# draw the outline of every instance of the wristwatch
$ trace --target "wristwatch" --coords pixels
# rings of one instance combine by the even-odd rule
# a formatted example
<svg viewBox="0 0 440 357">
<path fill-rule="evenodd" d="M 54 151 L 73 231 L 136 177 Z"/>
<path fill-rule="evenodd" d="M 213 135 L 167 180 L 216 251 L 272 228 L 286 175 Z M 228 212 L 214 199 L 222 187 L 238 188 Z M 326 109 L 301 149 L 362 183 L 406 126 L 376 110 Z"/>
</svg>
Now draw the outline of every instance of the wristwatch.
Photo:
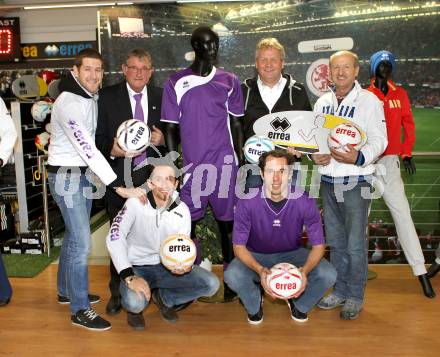
<svg viewBox="0 0 440 357">
<path fill-rule="evenodd" d="M 127 285 L 128 286 L 129 286 L 131 282 L 137 278 L 137 276 L 133 275 L 131 276 L 127 276 L 129 277 L 125 278 L 125 282 Z"/>
</svg>

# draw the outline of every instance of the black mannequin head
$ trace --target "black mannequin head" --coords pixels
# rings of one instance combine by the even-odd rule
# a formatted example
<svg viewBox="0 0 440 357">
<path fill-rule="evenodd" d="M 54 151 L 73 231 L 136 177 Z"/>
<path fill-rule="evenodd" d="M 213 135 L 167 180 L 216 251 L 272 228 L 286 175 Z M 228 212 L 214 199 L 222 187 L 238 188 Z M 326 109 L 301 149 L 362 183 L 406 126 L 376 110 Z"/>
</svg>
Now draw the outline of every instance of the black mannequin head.
<svg viewBox="0 0 440 357">
<path fill-rule="evenodd" d="M 212 63 L 217 59 L 217 57 L 219 46 L 219 38 L 217 34 L 212 30 L 208 27 L 203 26 L 195 29 L 192 34 L 191 39 L 191 45 L 194 50 L 196 59 Z"/>
<path fill-rule="evenodd" d="M 391 79 L 392 72 L 393 68 L 391 63 L 386 60 L 382 60 L 384 61 L 380 61 L 376 68 L 375 75 L 375 86 L 380 89 L 383 93 L 385 95 L 387 95 L 389 89 L 388 86 L 388 80 Z"/>
<path fill-rule="evenodd" d="M 392 64 L 388 61 L 381 61 L 377 67 L 375 73 L 376 77 L 382 79 L 387 80 L 391 78 L 392 70 Z"/>
</svg>

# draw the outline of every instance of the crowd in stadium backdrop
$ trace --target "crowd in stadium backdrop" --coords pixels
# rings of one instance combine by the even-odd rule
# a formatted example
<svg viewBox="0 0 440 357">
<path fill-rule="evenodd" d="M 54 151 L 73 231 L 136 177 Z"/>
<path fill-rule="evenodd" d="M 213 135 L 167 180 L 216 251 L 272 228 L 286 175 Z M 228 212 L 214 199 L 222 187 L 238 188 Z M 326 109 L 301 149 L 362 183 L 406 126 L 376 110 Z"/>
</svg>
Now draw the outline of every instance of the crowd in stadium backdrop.
<svg viewBox="0 0 440 357">
<path fill-rule="evenodd" d="M 324 226 L 315 200 L 292 184 L 292 168 L 302 155 L 292 148 L 272 150 L 261 154 L 258 164 L 263 182 L 247 186 L 262 193 L 249 199 L 237 199 L 234 192 L 221 190 L 222 172 L 212 193 L 199 195 L 201 205 L 194 202 L 194 186 L 203 193 L 207 178 L 198 182 L 197 165 L 210 164 L 222 171 L 227 163 L 229 188 L 233 188 L 239 166 L 244 163 L 243 147 L 246 136 L 242 121 L 250 127 L 261 116 L 273 112 L 312 109 L 305 88 L 284 71 L 285 49 L 276 38 L 258 39 L 255 54 L 255 77 L 241 85 L 236 75 L 215 67 L 220 43 L 218 35 L 207 27 L 199 27 L 192 33 L 191 44 L 196 56 L 191 65 L 169 77 L 163 91 L 149 83 L 154 66 L 152 55 L 141 49 L 130 50 L 122 63 L 123 81 L 99 91 L 103 76 L 103 59 L 97 51 L 88 48 L 79 54 L 72 71 L 60 82 L 60 93 L 52 109 L 49 154 L 49 184 L 51 192 L 62 213 L 66 227 L 61 253 L 58 276 L 58 303 L 70 305 L 71 323 L 93 330 L 109 330 L 112 324 L 97 314 L 89 305 L 100 301 L 100 297 L 89 293 L 87 259 L 90 243 L 89 227 L 91 200 L 80 192 L 66 192 L 64 186 L 74 184 L 87 190 L 92 186 L 86 177 L 87 168 L 96 174 L 107 189 L 107 205 L 112 195 L 120 199 L 107 207 L 112 222 L 106 243 L 112 259 L 110 288 L 111 296 L 106 308 L 108 316 L 116 314 L 125 307 L 128 325 L 137 331 L 145 328 L 143 311 L 152 300 L 165 321 L 173 323 L 178 320 L 177 312 L 187 307 L 198 297 L 214 295 L 220 285 L 224 303 L 240 298 L 250 324 L 260 324 L 263 320 L 263 293 L 277 299 L 281 296 L 270 285 L 271 266 L 282 262 L 297 265 L 302 287 L 286 299 L 292 319 L 300 323 L 308 321 L 308 312 L 315 306 L 325 310 L 340 308 L 340 318 L 347 320 L 357 319 L 363 309 L 367 272 L 368 248 L 366 231 L 371 200 L 364 192 L 371 190 L 373 177 L 385 187 L 383 197 L 391 212 L 399 239 L 388 239 L 388 245 L 400 245 L 426 297 L 434 299 L 435 293 L 429 280 L 440 270 L 440 250 L 428 272 L 403 187 L 399 166 L 400 157 L 409 175 L 416 173 L 411 151 L 414 144 L 414 123 L 406 91 L 392 82 L 392 74 L 406 63 L 396 62 L 393 52 L 371 50 L 368 72 L 373 81 L 366 90 L 357 81 L 360 70 L 359 57 L 352 51 L 339 51 L 330 57 L 331 89 L 318 99 L 312 110 L 317 114 L 332 114 L 344 105 L 346 118 L 365 131 L 366 140 L 359 149 L 352 146 L 330 149 L 330 154 L 312 154 L 308 157 L 320 168 Z M 190 235 L 197 246 L 194 234 L 196 224 L 204 215 L 208 205 L 212 207 L 221 235 L 225 277 L 222 285 L 212 273 L 198 267 L 167 268 L 160 264 L 163 253 L 159 243 L 174 234 Z M 147 122 L 156 153 L 148 151 L 142 162 L 137 162 L 138 153 L 124 151 L 116 139 L 118 125 L 131 118 Z M 179 194 L 177 168 L 166 152 L 176 150 L 181 141 L 183 164 L 195 167 L 187 169 Z M 0 291 L 0 305 L 7 305 L 13 293 L 0 263 L 0 280 L 8 289 Z M 127 158 L 130 164 L 131 183 L 139 175 L 135 188 L 125 184 Z M 373 222 L 370 228 L 382 236 L 391 234 L 378 222 Z M 382 259 L 380 243 L 375 241 L 372 262 Z M 304 225 L 307 231 L 308 250 L 302 246 Z M 374 172 L 378 161 L 386 171 L 382 173 Z M 324 258 L 326 243 L 330 249 L 330 261 Z M 3 81 L 16 75 L 3 72 Z M 403 125 L 406 133 L 402 144 L 400 135 Z M 65 173 L 73 167 L 79 167 L 76 173 Z M 149 239 L 138 239 L 147 230 Z M 291 190 L 295 190 L 295 199 L 289 199 Z M 419 69 L 432 64 L 421 62 Z M 8 159 L 0 155 L 2 166 Z M 1 114 L 11 120 L 4 109 Z M 332 285 L 332 293 L 324 295 Z"/>
<path fill-rule="evenodd" d="M 440 31 L 440 24 L 436 16 L 425 16 L 402 18 L 371 19 L 367 21 L 350 21 L 325 26 L 326 22 L 335 23 L 335 19 L 318 21 L 321 26 L 291 26 L 280 27 L 276 35 L 280 42 L 286 44 L 286 70 L 302 83 L 306 83 L 306 73 L 310 63 L 319 58 L 325 58 L 324 53 L 300 53 L 297 49 L 297 43 L 306 40 L 345 37 L 350 36 L 354 43 L 353 51 L 359 55 L 361 66 L 359 81 L 366 86 L 369 81 L 368 58 L 379 48 L 385 48 L 395 55 L 400 64 L 393 79 L 410 91 L 410 99 L 413 105 L 433 107 L 440 106 L 440 96 L 439 87 L 440 83 L 439 72 L 436 68 L 438 61 L 437 35 Z M 253 65 L 252 61 L 253 45 L 262 37 L 270 37 L 269 29 L 266 35 L 246 30 L 253 28 L 237 29 L 237 35 L 220 37 L 222 52 L 219 56 L 219 65 L 236 74 L 241 80 L 253 76 Z M 182 36 L 161 33 L 146 40 L 149 51 L 155 54 L 156 72 L 153 79 L 156 85 L 161 86 L 174 71 L 187 65 L 184 60 L 188 47 L 182 45 Z M 103 49 L 104 58 L 112 58 L 106 65 L 106 71 L 120 72 L 119 64 L 128 50 L 125 46 L 130 46 L 131 42 L 123 38 L 109 37 L 107 34 L 101 38 L 104 43 L 111 40 Z M 11 82 L 18 76 L 18 71 L 3 71 L 0 75 L 0 92 L 3 98 L 13 98 L 9 89 Z M 123 78 L 121 74 L 109 73 L 104 79 L 104 85 L 115 84 Z M 36 74 L 36 71 L 22 70 L 20 74 L 31 73 Z M 112 28 L 112 33 L 117 33 L 119 28 Z M 426 85 L 434 90 L 427 90 L 421 85 Z M 315 101 L 316 97 L 311 96 L 311 101 Z M 166 6 L 162 11 L 170 11 Z M 171 29 L 175 22 L 169 23 Z M 183 15 L 176 12 L 178 18 Z M 415 62 L 407 62 L 413 58 Z M 403 27 L 400 21 L 404 21 Z"/>
<path fill-rule="evenodd" d="M 401 84 L 408 92 L 412 106 L 440 107 L 440 75 L 437 69 L 438 63 L 433 61 L 417 62 L 401 62 L 395 76 L 395 82 Z M 3 98 L 15 98 L 11 90 L 11 85 L 13 81 L 21 76 L 29 74 L 38 75 L 42 70 L 19 70 L 13 71 L 5 70 L 0 73 L 0 93 Z M 305 75 L 310 64 L 290 64 L 285 67 L 294 75 L 304 83 Z M 360 63 L 360 70 L 359 81 L 365 88 L 369 83 L 369 63 Z M 117 82 L 118 76 L 111 79 L 104 80 L 104 85 L 108 85 Z M 55 70 L 61 77 L 64 72 L 63 70 Z M 154 79 L 155 83 L 160 86 L 159 79 Z M 246 77 L 237 73 L 243 81 Z M 313 95 L 309 94 L 312 101 L 316 99 Z"/>
</svg>

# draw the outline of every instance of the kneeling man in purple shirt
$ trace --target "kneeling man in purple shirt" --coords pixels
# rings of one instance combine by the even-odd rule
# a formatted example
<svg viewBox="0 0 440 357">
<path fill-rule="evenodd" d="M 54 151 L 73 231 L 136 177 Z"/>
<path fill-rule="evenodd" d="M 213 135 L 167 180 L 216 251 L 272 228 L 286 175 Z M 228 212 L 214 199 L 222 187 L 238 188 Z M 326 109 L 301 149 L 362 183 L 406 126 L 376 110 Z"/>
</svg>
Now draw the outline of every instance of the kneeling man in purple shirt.
<svg viewBox="0 0 440 357">
<path fill-rule="evenodd" d="M 283 262 L 297 266 L 301 271 L 303 284 L 296 297 L 286 300 L 292 319 L 298 322 L 304 322 L 308 320 L 307 314 L 336 281 L 336 269 L 324 258 L 325 244 L 320 213 L 315 201 L 298 187 L 292 192 L 290 182 L 295 159 L 293 155 L 283 150 L 275 150 L 263 154 L 260 158 L 259 165 L 264 184 L 256 196 L 238 201 L 235 212 L 233 234 L 233 245 L 235 256 L 225 273 L 225 281 L 231 289 L 237 293 L 248 315 L 248 323 L 257 324 L 263 322 L 263 292 L 273 296 L 266 284 L 266 277 L 273 265 Z M 311 249 L 303 248 L 301 238 L 303 227 L 306 228 Z"/>
</svg>

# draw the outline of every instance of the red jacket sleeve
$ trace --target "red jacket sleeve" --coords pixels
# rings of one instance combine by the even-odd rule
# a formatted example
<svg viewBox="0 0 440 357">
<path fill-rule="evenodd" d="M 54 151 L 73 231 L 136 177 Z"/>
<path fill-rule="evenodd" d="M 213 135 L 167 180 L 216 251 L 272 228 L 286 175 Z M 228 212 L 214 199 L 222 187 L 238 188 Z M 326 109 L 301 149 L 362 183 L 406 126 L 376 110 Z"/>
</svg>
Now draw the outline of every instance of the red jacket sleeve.
<svg viewBox="0 0 440 357">
<path fill-rule="evenodd" d="M 404 132 L 404 137 L 403 142 L 401 146 L 401 156 L 403 157 L 408 156 L 412 156 L 412 151 L 415 141 L 415 126 L 410 104 L 408 96 L 405 90 L 401 89 L 401 95 L 402 117 L 402 121 L 401 125 L 403 126 Z"/>
</svg>

